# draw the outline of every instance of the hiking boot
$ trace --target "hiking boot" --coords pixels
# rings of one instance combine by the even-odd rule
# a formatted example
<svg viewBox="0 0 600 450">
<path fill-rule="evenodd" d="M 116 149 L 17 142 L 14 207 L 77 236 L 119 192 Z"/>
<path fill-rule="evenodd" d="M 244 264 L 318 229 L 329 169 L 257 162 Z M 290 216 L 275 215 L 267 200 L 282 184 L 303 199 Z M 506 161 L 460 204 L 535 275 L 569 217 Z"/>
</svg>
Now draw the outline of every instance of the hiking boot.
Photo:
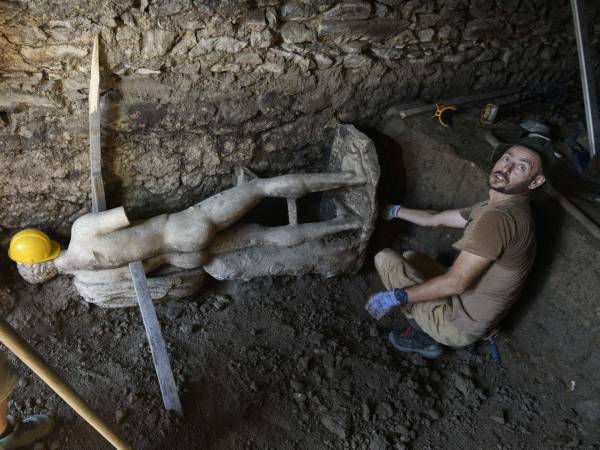
<svg viewBox="0 0 600 450">
<path fill-rule="evenodd" d="M 0 439 L 0 449 L 5 450 L 15 449 L 26 446 L 32 445 L 45 437 L 51 432 L 54 425 L 54 421 L 50 416 L 44 415 L 33 415 L 25 417 L 21 422 L 21 419 L 8 416 L 8 420 L 11 431 L 6 435 Z"/>
<path fill-rule="evenodd" d="M 435 359 L 442 355 L 443 351 L 442 345 L 423 332 L 415 329 L 408 324 L 402 331 L 391 331 L 389 335 L 389 340 L 395 349 L 401 352 L 411 352 L 419 354 L 424 357 L 430 359 Z"/>
</svg>

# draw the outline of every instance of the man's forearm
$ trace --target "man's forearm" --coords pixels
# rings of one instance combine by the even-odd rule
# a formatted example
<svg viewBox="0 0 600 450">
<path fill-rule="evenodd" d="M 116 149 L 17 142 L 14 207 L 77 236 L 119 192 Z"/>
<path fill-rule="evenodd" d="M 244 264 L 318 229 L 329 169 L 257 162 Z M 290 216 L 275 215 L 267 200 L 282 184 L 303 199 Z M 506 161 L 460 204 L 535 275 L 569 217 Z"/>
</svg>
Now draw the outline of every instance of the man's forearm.
<svg viewBox="0 0 600 450">
<path fill-rule="evenodd" d="M 396 217 L 400 219 L 405 220 L 418 225 L 423 226 L 437 226 L 437 222 L 435 217 L 438 213 L 437 211 L 413 209 L 410 208 L 400 207 L 396 213 Z"/>
<path fill-rule="evenodd" d="M 457 295 L 463 293 L 464 289 L 453 277 L 448 274 L 446 274 L 430 279 L 422 283 L 404 289 L 408 296 L 408 303 L 415 303 L 442 299 L 453 295 Z"/>
</svg>

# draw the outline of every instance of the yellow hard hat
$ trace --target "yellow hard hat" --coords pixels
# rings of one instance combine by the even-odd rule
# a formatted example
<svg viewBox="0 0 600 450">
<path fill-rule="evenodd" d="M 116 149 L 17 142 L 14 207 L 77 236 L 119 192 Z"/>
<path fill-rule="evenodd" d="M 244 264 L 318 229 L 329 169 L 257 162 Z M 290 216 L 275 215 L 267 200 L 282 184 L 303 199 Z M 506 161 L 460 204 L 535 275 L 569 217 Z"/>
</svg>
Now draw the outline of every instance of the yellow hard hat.
<svg viewBox="0 0 600 450">
<path fill-rule="evenodd" d="M 57 258 L 60 253 L 60 245 L 56 242 L 52 240 L 43 232 L 39 230 L 31 228 L 27 228 L 16 233 L 11 239 L 9 249 L 9 258 L 16 262 L 23 264 L 31 264 L 45 262 Z"/>
</svg>

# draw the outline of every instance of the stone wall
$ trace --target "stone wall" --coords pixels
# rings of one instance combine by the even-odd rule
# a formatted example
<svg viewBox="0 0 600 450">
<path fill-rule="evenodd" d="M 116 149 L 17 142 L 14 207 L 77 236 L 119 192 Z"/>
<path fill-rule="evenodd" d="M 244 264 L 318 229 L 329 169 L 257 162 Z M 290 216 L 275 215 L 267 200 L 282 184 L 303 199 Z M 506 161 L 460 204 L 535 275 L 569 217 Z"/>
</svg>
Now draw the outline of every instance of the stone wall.
<svg viewBox="0 0 600 450">
<path fill-rule="evenodd" d="M 516 86 L 531 87 L 577 77 L 577 62 L 568 1 L 516 0 L 395 0 L 339 2 L 327 0 L 282 1 L 272 0 L 243 1 L 149 0 L 127 1 L 40 0 L 24 2 L 0 2 L 0 109 L 0 226 L 9 229 L 35 225 L 63 233 L 77 216 L 90 209 L 87 127 L 87 93 L 92 39 L 99 32 L 101 44 L 104 173 L 110 206 L 125 205 L 134 216 L 180 209 L 230 185 L 234 166 L 246 165 L 263 174 L 321 169 L 331 141 L 330 126 L 338 122 L 366 124 L 394 102 L 486 91 Z M 596 15 L 598 7 L 592 4 L 588 18 Z"/>
</svg>

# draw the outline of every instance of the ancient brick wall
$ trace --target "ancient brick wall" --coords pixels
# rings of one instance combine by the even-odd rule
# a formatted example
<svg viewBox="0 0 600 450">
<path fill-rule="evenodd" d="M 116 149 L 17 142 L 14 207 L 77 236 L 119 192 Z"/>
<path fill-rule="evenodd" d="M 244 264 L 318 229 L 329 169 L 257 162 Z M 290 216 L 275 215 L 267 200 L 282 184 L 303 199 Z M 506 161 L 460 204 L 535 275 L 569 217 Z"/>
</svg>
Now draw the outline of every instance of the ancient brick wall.
<svg viewBox="0 0 600 450">
<path fill-rule="evenodd" d="M 252 2 L 176 0 L 154 1 L 0 1 L 0 198 L 0 227 L 11 229 L 34 225 L 63 231 L 90 207 L 87 126 L 87 94 L 92 39 L 99 32 L 101 43 L 104 172 L 110 206 L 123 204 L 135 215 L 180 209 L 232 184 L 234 166 L 245 165 L 265 174 L 319 169 L 330 141 L 328 126 L 340 122 L 365 124 L 392 103 L 420 98 L 434 101 L 442 96 L 490 91 L 508 87 L 532 87 L 577 77 L 577 60 L 568 1 L 514 0 L 411 0 L 351 1 L 312 0 L 298 1 L 257 0 Z"/>
</svg>

